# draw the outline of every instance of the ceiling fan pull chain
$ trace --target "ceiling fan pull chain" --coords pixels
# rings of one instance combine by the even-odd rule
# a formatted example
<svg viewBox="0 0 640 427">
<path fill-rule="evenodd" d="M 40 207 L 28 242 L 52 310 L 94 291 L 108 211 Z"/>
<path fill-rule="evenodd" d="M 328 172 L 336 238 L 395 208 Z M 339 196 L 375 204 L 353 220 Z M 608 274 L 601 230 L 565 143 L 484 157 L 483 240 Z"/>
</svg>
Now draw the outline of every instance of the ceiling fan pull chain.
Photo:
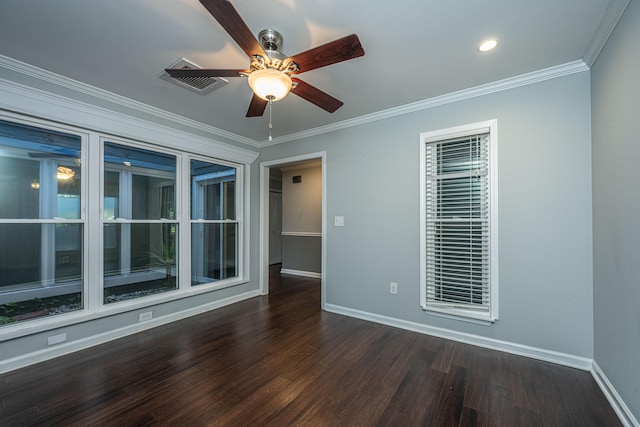
<svg viewBox="0 0 640 427">
<path fill-rule="evenodd" d="M 269 140 L 271 143 L 272 139 L 272 105 L 273 97 L 271 96 L 269 96 Z"/>
</svg>

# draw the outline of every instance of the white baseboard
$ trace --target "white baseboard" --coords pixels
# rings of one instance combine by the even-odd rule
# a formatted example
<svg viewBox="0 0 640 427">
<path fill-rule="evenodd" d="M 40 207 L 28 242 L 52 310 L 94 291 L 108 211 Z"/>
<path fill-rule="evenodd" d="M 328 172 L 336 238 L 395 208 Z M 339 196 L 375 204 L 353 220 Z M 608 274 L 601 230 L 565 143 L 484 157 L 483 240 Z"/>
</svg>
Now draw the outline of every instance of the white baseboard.
<svg viewBox="0 0 640 427">
<path fill-rule="evenodd" d="M 591 372 L 595 380 L 625 427 L 639 427 L 640 424 L 627 406 L 596 362 L 594 360 Z"/>
<path fill-rule="evenodd" d="M 376 314 L 330 304 L 326 304 L 325 309 L 327 311 L 374 322 L 411 331 L 492 349 L 529 357 L 539 360 L 550 362 L 583 370 L 590 370 L 592 366 L 592 359 L 524 345 L 455 331 Z"/>
<path fill-rule="evenodd" d="M 322 278 L 322 274 L 317 272 L 302 271 L 298 270 L 286 269 L 282 268 L 280 272 L 283 274 L 287 274 L 305 277 L 314 278 L 318 278 L 318 279 Z"/>
<path fill-rule="evenodd" d="M 88 348 L 130 335 L 193 316 L 200 314 L 251 298 L 259 295 L 258 289 L 248 292 L 222 299 L 192 308 L 151 319 L 151 320 L 133 324 L 114 330 L 82 339 L 61 344 L 9 359 L 0 361 L 0 374 L 4 373 Z"/>
</svg>

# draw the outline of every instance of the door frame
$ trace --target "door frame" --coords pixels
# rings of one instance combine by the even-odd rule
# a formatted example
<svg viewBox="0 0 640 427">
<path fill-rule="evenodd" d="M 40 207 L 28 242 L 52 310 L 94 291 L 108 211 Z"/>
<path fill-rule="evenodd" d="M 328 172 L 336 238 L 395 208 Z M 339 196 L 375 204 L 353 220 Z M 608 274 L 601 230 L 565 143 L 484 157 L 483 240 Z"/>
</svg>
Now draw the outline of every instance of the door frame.
<svg viewBox="0 0 640 427">
<path fill-rule="evenodd" d="M 269 294 L 269 181 L 270 169 L 273 167 L 281 167 L 311 160 L 321 160 L 322 182 L 321 196 L 322 198 L 322 210 L 321 217 L 322 223 L 321 240 L 321 307 L 324 311 L 326 302 L 326 250 L 327 246 L 326 237 L 326 184 L 327 180 L 326 163 L 326 151 L 325 151 L 262 162 L 260 164 L 260 211 L 259 256 L 259 291 L 261 295 Z"/>
</svg>

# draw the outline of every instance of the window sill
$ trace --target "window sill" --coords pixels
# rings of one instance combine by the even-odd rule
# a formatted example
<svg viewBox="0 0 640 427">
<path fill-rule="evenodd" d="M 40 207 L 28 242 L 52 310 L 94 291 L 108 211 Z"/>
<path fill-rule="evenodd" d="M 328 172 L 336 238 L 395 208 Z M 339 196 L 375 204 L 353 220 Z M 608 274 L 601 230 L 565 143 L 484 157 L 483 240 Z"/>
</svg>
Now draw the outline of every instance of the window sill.
<svg viewBox="0 0 640 427">
<path fill-rule="evenodd" d="M 441 308 L 422 305 L 422 309 L 429 315 L 454 320 L 486 326 L 492 326 L 498 319 L 485 312 L 474 312 L 469 310 L 465 310 L 452 308 Z"/>
</svg>

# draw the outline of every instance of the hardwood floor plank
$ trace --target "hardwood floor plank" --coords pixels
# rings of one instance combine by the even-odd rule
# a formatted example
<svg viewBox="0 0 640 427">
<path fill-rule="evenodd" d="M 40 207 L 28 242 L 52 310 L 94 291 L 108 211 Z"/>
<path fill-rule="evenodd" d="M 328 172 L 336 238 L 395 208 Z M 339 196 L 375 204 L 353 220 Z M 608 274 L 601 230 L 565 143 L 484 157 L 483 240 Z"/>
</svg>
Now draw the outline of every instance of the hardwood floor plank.
<svg viewBox="0 0 640 427">
<path fill-rule="evenodd" d="M 513 409 L 514 407 L 510 392 L 508 386 L 490 384 L 488 392 L 489 396 L 488 407 L 488 422 L 490 426 L 503 427 L 511 427 L 515 425 Z"/>
<path fill-rule="evenodd" d="M 410 366 L 380 418 L 380 425 L 390 426 L 397 425 L 397 421 L 402 420 L 403 425 L 433 425 L 443 387 L 446 380 L 446 374 L 430 368 L 436 354 L 421 347 L 412 357 Z"/>
<path fill-rule="evenodd" d="M 435 417 L 435 425 L 450 426 L 459 425 L 464 405 L 464 398 L 466 389 L 467 377 L 467 369 L 460 367 L 452 368 L 447 376 L 441 391 L 440 399 L 437 405 L 437 409 Z"/>
<path fill-rule="evenodd" d="M 483 351 L 486 349 L 473 348 L 473 346 L 466 346 L 462 353 L 466 355 L 464 366 L 467 368 L 468 378 L 464 399 L 464 407 L 471 409 L 477 414 L 479 419 L 483 418 L 478 414 L 487 414 L 489 410 L 489 395 L 490 379 L 494 364 L 494 360 L 488 351 Z"/>
<path fill-rule="evenodd" d="M 319 280 L 277 274 L 277 269 L 271 272 L 271 295 L 251 299 L 0 376 L 0 423 L 1 427 L 51 425 L 74 426 L 289 426 L 537 426 L 616 426 L 621 425 L 590 373 L 547 363 L 321 311 Z"/>
</svg>

